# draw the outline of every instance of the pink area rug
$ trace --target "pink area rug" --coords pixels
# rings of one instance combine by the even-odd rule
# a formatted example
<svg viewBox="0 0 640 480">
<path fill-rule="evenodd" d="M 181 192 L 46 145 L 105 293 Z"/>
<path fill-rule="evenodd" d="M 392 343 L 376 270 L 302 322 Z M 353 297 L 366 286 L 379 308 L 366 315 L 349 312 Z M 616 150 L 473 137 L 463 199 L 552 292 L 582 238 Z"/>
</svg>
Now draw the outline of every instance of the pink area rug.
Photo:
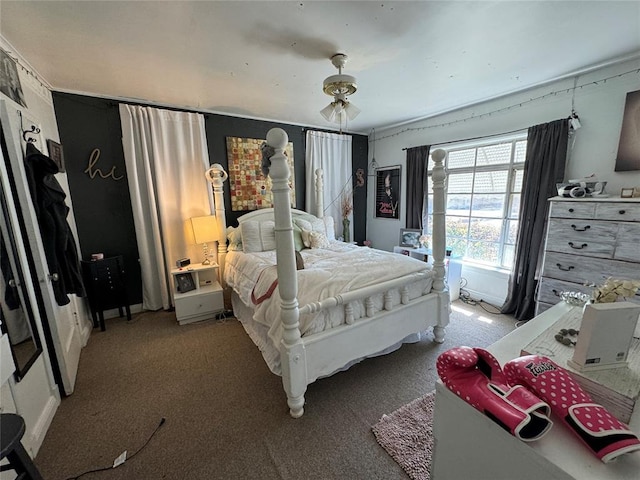
<svg viewBox="0 0 640 480">
<path fill-rule="evenodd" d="M 431 392 L 411 402 L 388 415 L 384 415 L 372 428 L 377 441 L 413 480 L 429 480 L 433 445 L 433 411 L 435 396 L 435 392 Z"/>
</svg>

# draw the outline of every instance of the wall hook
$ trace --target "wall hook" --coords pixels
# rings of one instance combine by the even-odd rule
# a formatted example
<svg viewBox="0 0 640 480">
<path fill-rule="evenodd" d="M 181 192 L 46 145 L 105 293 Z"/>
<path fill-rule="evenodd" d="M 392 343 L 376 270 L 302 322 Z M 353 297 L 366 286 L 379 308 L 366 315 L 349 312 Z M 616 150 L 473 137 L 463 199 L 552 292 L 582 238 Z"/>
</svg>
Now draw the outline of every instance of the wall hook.
<svg viewBox="0 0 640 480">
<path fill-rule="evenodd" d="M 28 138 L 27 136 L 31 134 L 39 134 L 41 130 L 35 125 L 31 125 L 30 129 L 26 130 L 23 125 L 23 119 L 22 112 L 18 109 L 18 113 L 20 117 L 20 126 L 22 134 L 23 140 L 28 143 L 35 143 L 37 140 L 34 138 Z"/>
</svg>

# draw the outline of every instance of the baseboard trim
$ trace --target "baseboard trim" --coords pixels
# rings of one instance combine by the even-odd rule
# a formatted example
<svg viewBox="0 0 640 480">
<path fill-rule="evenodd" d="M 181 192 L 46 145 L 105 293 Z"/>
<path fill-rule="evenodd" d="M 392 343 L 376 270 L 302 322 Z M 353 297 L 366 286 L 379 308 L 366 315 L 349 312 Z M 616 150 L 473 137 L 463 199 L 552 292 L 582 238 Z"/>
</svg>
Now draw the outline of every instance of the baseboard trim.
<svg viewBox="0 0 640 480">
<path fill-rule="evenodd" d="M 60 403 L 60 399 L 52 392 L 37 421 L 29 435 L 28 442 L 25 447 L 29 452 L 31 457 L 35 458 L 42 444 Z"/>
</svg>

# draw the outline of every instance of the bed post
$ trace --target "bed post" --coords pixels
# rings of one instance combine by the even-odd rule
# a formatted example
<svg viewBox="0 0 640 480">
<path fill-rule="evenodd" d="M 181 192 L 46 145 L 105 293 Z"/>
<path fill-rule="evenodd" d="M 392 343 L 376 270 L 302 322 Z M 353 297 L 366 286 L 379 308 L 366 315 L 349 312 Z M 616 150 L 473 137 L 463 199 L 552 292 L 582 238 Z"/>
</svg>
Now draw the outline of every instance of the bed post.
<svg viewBox="0 0 640 480">
<path fill-rule="evenodd" d="M 444 262 L 446 245 L 445 202 L 445 173 L 443 162 L 446 156 L 446 152 L 441 149 L 437 149 L 431 155 L 435 164 L 432 170 L 433 198 L 432 252 L 433 258 L 433 268 L 434 272 L 433 289 L 435 292 L 446 293 L 445 278 L 445 271 Z M 444 342 L 444 327 L 437 325 L 433 329 L 435 342 L 440 343 Z M 439 308 L 449 308 L 449 294 L 444 295 L 447 305 L 443 305 Z"/>
<path fill-rule="evenodd" d="M 281 319 L 284 329 L 282 341 L 279 347 L 281 360 L 283 386 L 287 395 L 291 417 L 298 418 L 304 414 L 304 395 L 307 384 L 305 351 L 299 328 L 299 308 L 297 298 L 298 291 L 290 200 L 290 191 L 289 182 L 290 172 L 284 151 L 288 138 L 286 132 L 279 128 L 272 128 L 267 134 L 267 144 L 274 148 L 275 153 L 271 158 L 269 174 L 272 180 L 272 188 L 274 208 L 278 286 L 282 310 Z"/>
<path fill-rule="evenodd" d="M 323 191 L 323 169 L 319 168 L 315 170 L 316 177 L 315 188 L 316 210 L 315 214 L 319 219 L 324 217 Z"/>
<path fill-rule="evenodd" d="M 212 185 L 213 189 L 216 221 L 220 238 L 218 241 L 218 265 L 219 263 L 218 273 L 220 285 L 224 288 L 226 286 L 223 275 L 227 251 L 226 232 L 226 223 L 223 188 L 223 184 L 227 180 L 228 176 L 221 165 L 216 163 L 211 165 L 209 169 L 205 172 L 205 176 Z"/>
</svg>

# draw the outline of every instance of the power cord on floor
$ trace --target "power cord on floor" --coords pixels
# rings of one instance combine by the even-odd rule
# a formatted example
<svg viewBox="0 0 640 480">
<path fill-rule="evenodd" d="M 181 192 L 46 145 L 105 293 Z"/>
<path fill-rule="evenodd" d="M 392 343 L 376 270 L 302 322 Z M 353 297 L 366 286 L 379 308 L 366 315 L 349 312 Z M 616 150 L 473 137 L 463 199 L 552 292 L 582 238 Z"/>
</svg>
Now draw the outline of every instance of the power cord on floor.
<svg viewBox="0 0 640 480">
<path fill-rule="evenodd" d="M 467 280 L 464 278 L 462 278 L 459 296 L 460 301 L 468 305 L 474 306 L 478 306 L 490 314 L 499 315 L 501 314 L 500 308 L 485 301 L 481 299 L 479 300 L 473 299 L 468 291 L 463 288 L 467 284 Z M 486 305 L 492 308 L 488 309 L 485 305 Z"/>
<path fill-rule="evenodd" d="M 130 460 L 142 450 L 146 447 L 153 437 L 166 421 L 167 420 L 163 417 L 160 421 L 158 425 L 153 432 L 142 446 L 128 458 L 123 459 L 120 463 L 114 462 L 114 465 L 94 469 L 86 471 L 76 476 L 72 477 L 69 477 L 65 480 L 76 480 L 80 478 L 85 475 L 102 471 L 110 470 L 116 468 L 121 465 L 125 463 L 126 460 Z"/>
</svg>

